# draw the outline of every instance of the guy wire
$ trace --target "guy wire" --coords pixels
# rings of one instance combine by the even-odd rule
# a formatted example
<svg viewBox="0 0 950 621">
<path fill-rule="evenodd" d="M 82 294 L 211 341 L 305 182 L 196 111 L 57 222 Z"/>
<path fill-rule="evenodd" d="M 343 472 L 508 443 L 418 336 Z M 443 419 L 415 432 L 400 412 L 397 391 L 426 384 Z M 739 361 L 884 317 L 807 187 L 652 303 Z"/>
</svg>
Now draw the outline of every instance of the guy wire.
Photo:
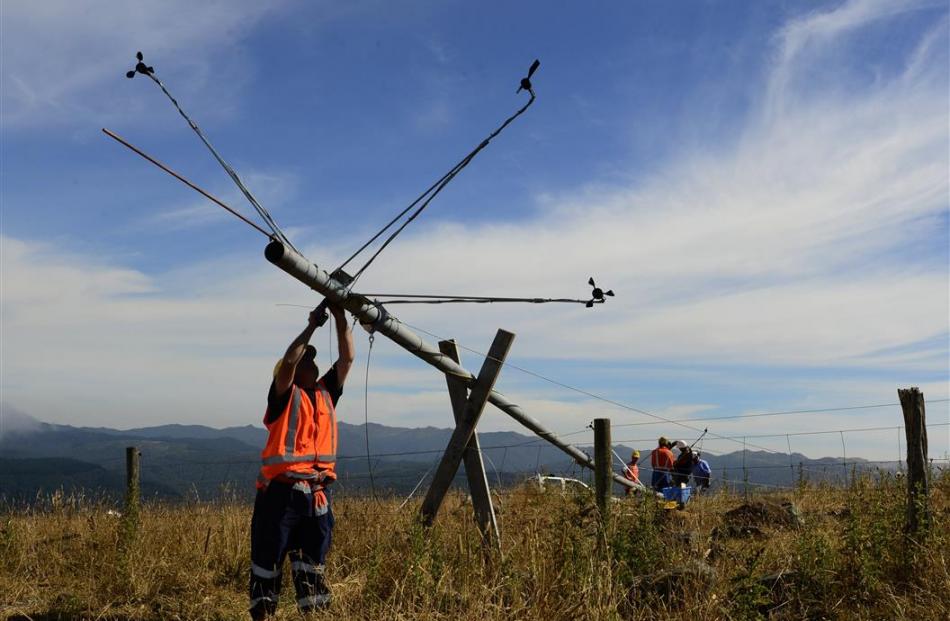
<svg viewBox="0 0 950 621">
<path fill-rule="evenodd" d="M 375 338 L 372 332 L 369 336 L 369 345 L 367 354 L 364 387 L 364 423 L 365 439 L 367 463 L 372 495 L 375 501 L 377 499 L 373 470 L 370 453 L 370 447 L 368 421 L 368 387 L 370 364 L 371 355 Z"/>
</svg>

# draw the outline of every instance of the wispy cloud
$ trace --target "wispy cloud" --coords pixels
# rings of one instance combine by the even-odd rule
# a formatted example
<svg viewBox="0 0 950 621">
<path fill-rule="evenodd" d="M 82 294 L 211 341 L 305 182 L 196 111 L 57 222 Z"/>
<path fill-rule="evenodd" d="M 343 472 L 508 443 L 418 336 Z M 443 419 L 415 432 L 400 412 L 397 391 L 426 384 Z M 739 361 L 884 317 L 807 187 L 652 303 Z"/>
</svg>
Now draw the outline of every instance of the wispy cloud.
<svg viewBox="0 0 950 621">
<path fill-rule="evenodd" d="M 204 199 L 185 206 L 168 209 L 154 214 L 144 219 L 141 227 L 153 230 L 172 231 L 202 226 L 220 221 L 226 217 L 226 213 L 220 207 L 214 206 Z"/>
<path fill-rule="evenodd" d="M 413 120 L 416 127 L 423 132 L 434 132 L 444 128 L 452 122 L 453 116 L 449 104 L 445 99 L 439 98 L 429 103 L 422 108 L 415 111 Z"/>
<path fill-rule="evenodd" d="M 183 205 L 174 205 L 157 212 L 148 214 L 130 225 L 131 230 L 143 230 L 169 232 L 203 227 L 231 217 L 225 210 L 204 198 L 197 198 Z M 276 214 L 297 196 L 299 180 L 295 175 L 288 172 L 251 170 L 240 176 L 247 187 L 254 188 L 253 194 L 268 211 Z M 262 224 L 259 217 L 238 188 L 231 184 L 223 185 L 219 183 L 211 193 L 234 210 L 255 222 Z"/>
<path fill-rule="evenodd" d="M 842 67 L 833 61 L 872 25 L 883 24 L 919 5 L 852 2 L 790 22 L 775 35 L 775 61 L 757 87 L 759 105 L 748 115 L 739 140 L 729 145 L 691 145 L 655 174 L 630 186 L 590 186 L 550 192 L 536 201 L 534 215 L 515 222 L 460 223 L 434 219 L 407 230 L 360 282 L 360 289 L 453 294 L 584 296 L 589 275 L 619 295 L 596 309 L 556 307 L 399 308 L 397 314 L 407 322 L 484 351 L 498 325 L 519 333 L 512 356 L 531 360 L 532 369 L 574 361 L 578 367 L 615 364 L 676 367 L 639 373 L 655 380 L 755 385 L 764 395 L 770 384 L 794 398 L 781 406 L 866 403 L 892 397 L 899 382 L 919 383 L 931 395 L 946 396 L 948 316 L 950 312 L 947 257 L 948 135 L 946 28 L 918 32 L 917 45 L 893 58 L 894 70 L 871 80 L 850 76 L 847 89 L 822 90 L 803 83 L 801 76 L 819 76 L 827 84 Z M 3 237 L 4 399 L 40 418 L 126 425 L 130 414 L 114 387 L 137 395 L 136 424 L 159 423 L 200 412 L 204 423 L 228 424 L 259 420 L 272 361 L 294 334 L 307 311 L 275 308 L 275 302 L 308 303 L 310 295 L 270 266 L 225 258 L 150 275 L 59 251 L 53 246 Z M 378 338 L 370 392 L 371 420 L 396 424 L 445 424 L 449 419 L 442 378 Z M 549 386 L 541 387 L 506 371 L 501 384 L 542 421 L 563 432 L 584 425 L 596 411 L 620 418 L 608 405 Z M 578 372 L 567 379 L 636 405 L 651 387 L 634 372 Z M 651 399 L 656 413 L 672 417 L 722 409 L 720 400 L 684 390 Z M 317 238 L 317 229 L 301 229 L 296 237 L 315 259 L 345 257 L 355 240 Z M 210 214 L 195 203 L 176 206 L 152 220 L 201 225 Z M 58 94 L 23 81 L 20 122 L 42 108 L 24 103 L 32 96 L 53 106 Z M 352 375 L 343 416 L 361 420 L 360 374 Z M 719 426 L 719 432 L 766 430 L 770 422 Z M 783 428 L 815 428 L 823 417 L 805 415 Z M 511 421 L 489 415 L 486 428 L 509 428 Z M 290 191 L 267 202 L 293 201 L 292 182 Z M 473 369 L 478 357 L 466 353 L 462 356 Z M 615 379 L 608 390 L 597 374 Z M 689 371 L 687 364 L 721 371 Z"/>
<path fill-rule="evenodd" d="M 565 195 L 548 195 L 536 218 L 518 224 L 432 224 L 397 242 L 361 283 L 369 291 L 396 281 L 406 291 L 458 293 L 461 281 L 467 294 L 583 295 L 588 274 L 619 292 L 620 297 L 594 310 L 549 308 L 521 331 L 544 355 L 763 361 L 778 364 L 841 364 L 870 351 L 947 333 L 948 308 L 947 261 L 938 253 L 923 258 L 905 250 L 947 240 L 947 78 L 943 51 L 929 31 L 891 80 L 870 82 L 848 94 L 785 93 L 796 105 L 783 107 L 780 116 L 752 115 L 737 147 L 709 147 L 682 154 L 669 168 L 637 187 L 593 188 Z M 525 310 L 453 310 L 453 323 L 469 334 L 477 316 L 506 325 L 524 324 Z M 826 59 L 814 50 L 806 57 L 794 53 L 777 61 L 774 71 L 821 72 Z M 445 326 L 444 314 L 430 308 L 406 311 L 423 324 Z M 844 20 L 856 28 L 865 20 Z M 825 31 L 826 39 L 843 28 Z"/>
<path fill-rule="evenodd" d="M 217 94 L 212 112 L 222 112 L 221 102 L 233 98 L 221 97 L 221 85 L 239 86 L 249 67 L 232 52 L 246 34 L 266 16 L 281 10 L 282 3 L 172 2 L 149 2 L 117 5 L 109 2 L 74 2 L 55 0 L 46 2 L 4 2 L 2 8 L 3 66 L 4 88 L 0 89 L 4 112 L 2 125 L 6 128 L 67 125 L 145 116 L 147 112 L 130 92 L 122 74 L 134 65 L 134 53 L 140 49 L 147 54 L 146 60 L 161 67 L 161 60 L 174 51 L 177 66 L 176 85 L 194 101 L 209 77 L 214 74 Z"/>
<path fill-rule="evenodd" d="M 766 112 L 772 116 L 781 117 L 786 113 L 787 107 L 797 103 L 797 94 L 808 91 L 807 83 L 810 78 L 810 70 L 817 64 L 827 60 L 832 53 L 840 51 L 849 38 L 870 26 L 913 11 L 940 6 L 937 2 L 914 0 L 849 0 L 832 10 L 816 10 L 802 17 L 790 20 L 776 34 L 776 61 L 772 69 L 766 94 Z"/>
</svg>

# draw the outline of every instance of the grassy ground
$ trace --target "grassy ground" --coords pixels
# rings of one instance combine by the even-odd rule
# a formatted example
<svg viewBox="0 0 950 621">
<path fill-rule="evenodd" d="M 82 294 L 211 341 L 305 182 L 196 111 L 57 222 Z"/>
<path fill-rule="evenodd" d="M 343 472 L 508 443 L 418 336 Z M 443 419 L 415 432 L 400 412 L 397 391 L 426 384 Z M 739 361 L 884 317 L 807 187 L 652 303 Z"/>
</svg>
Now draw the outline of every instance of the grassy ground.
<svg viewBox="0 0 950 621">
<path fill-rule="evenodd" d="M 502 553 L 484 554 L 464 496 L 449 497 L 434 528 L 427 533 L 416 524 L 417 503 L 399 509 L 400 500 L 340 499 L 336 502 L 337 528 L 327 572 L 335 600 L 331 609 L 316 618 L 496 620 L 507 619 L 950 619 L 950 477 L 945 472 L 933 485 L 934 518 L 925 544 L 906 541 L 901 532 L 905 509 L 903 484 L 888 477 L 858 479 L 848 490 L 804 487 L 795 492 L 744 497 L 722 492 L 694 500 L 684 511 L 663 511 L 650 500 L 629 498 L 615 504 L 606 528 L 601 528 L 590 497 L 543 493 L 526 486 L 497 497 Z M 141 512 L 138 533 L 132 536 L 122 518 L 108 514 L 108 507 L 73 498 L 51 498 L 43 511 L 0 514 L 0 619 L 245 619 L 251 507 L 236 502 L 179 506 L 146 505 Z M 285 592 L 279 618 L 297 618 L 290 592 Z M 782 501 L 793 501 L 801 511 L 801 526 L 783 509 Z"/>
</svg>

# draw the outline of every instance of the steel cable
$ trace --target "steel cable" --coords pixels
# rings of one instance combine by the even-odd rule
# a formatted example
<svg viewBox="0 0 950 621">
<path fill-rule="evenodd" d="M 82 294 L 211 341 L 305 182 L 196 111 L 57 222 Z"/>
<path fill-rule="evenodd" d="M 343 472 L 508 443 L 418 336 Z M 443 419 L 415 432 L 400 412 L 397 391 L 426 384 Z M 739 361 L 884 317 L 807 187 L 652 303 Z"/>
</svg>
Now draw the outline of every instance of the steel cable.
<svg viewBox="0 0 950 621">
<path fill-rule="evenodd" d="M 290 247 L 296 249 L 279 227 L 267 210 L 260 204 L 241 180 L 234 169 L 225 161 L 211 144 L 195 121 L 191 119 L 161 81 L 150 71 L 138 72 L 148 77 L 159 87 L 194 132 L 198 136 L 239 189 L 269 227 L 275 237 L 285 243 Z"/>
<path fill-rule="evenodd" d="M 364 422 L 365 440 L 367 463 L 372 495 L 375 501 L 377 499 L 373 471 L 373 466 L 370 456 L 370 447 L 368 421 L 368 388 L 370 363 L 374 340 L 374 334 L 369 334 L 369 345 L 367 354 L 365 378 L 364 383 Z"/>
<path fill-rule="evenodd" d="M 534 92 L 529 90 L 531 96 L 528 102 L 516 112 L 508 118 L 475 148 L 458 163 L 403 210 L 352 255 L 335 271 L 339 271 L 377 239 L 416 205 L 425 199 L 403 224 L 398 227 L 383 243 L 362 267 L 354 274 L 353 279 L 349 285 L 350 289 L 359 278 L 387 246 L 414 220 L 420 215 L 437 195 L 450 183 L 452 179 L 468 165 L 476 156 L 483 149 L 511 123 L 528 109 L 536 99 Z"/>
</svg>

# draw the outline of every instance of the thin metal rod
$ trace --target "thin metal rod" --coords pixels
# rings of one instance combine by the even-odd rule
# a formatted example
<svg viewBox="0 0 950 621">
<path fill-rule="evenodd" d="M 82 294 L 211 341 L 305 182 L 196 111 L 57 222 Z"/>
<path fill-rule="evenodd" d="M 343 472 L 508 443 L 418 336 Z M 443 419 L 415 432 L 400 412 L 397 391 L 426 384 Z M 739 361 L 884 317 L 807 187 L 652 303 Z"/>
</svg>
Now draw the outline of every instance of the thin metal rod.
<svg viewBox="0 0 950 621">
<path fill-rule="evenodd" d="M 420 337 L 395 317 L 381 309 L 365 296 L 349 292 L 345 286 L 297 252 L 274 239 L 266 248 L 265 257 L 276 266 L 351 313 L 363 324 L 371 325 L 375 332 L 382 334 L 401 347 L 444 373 L 457 377 L 471 387 L 475 380 L 474 375 Z M 502 394 L 494 390 L 489 393 L 488 402 L 507 414 L 538 436 L 563 451 L 579 464 L 593 470 L 594 462 L 587 454 L 562 440 Z M 625 487 L 636 487 L 620 474 L 614 473 L 612 479 Z"/>
<path fill-rule="evenodd" d="M 237 217 L 267 237 L 272 239 L 273 235 L 238 212 L 220 200 L 159 161 L 144 152 L 113 132 L 103 127 L 102 132 L 170 175 L 174 177 L 186 185 L 204 196 L 233 215 Z"/>
</svg>

